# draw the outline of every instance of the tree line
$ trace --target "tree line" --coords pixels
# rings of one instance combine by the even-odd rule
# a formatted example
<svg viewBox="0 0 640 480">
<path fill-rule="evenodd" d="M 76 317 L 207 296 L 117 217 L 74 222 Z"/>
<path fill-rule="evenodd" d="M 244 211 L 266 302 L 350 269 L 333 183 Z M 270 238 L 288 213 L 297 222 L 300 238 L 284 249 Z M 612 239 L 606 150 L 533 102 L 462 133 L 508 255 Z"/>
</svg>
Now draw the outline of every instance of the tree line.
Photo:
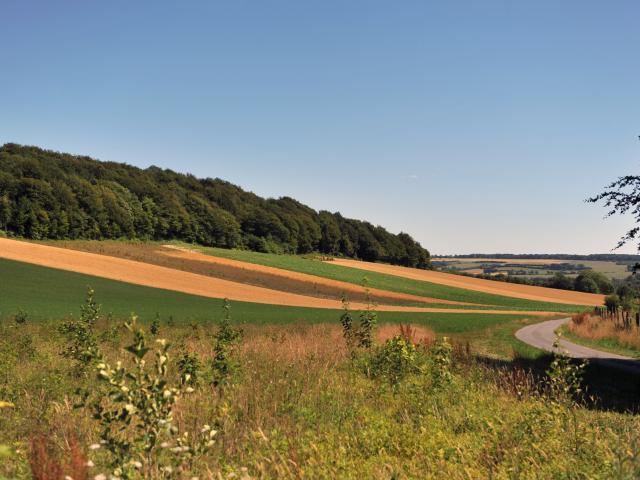
<svg viewBox="0 0 640 480">
<path fill-rule="evenodd" d="M 289 197 L 265 199 L 221 179 L 202 179 L 153 166 L 143 169 L 121 163 L 99 161 L 86 156 L 78 156 L 9 143 L 0 147 L 0 230 L 31 239 L 120 239 L 180 240 L 225 248 L 244 248 L 260 252 L 301 254 L 315 252 L 422 268 L 430 268 L 430 253 L 407 233 L 393 234 L 368 222 L 346 218 L 339 213 L 315 210 Z"/>
<path fill-rule="evenodd" d="M 632 277 L 630 276 L 628 281 L 613 281 L 603 274 L 592 270 L 586 270 L 575 277 L 571 277 L 561 273 L 557 273 L 549 277 L 527 277 L 511 275 L 506 275 L 502 273 L 496 274 L 482 273 L 484 274 L 472 274 L 460 271 L 450 269 L 446 272 L 477 278 L 519 284 L 537 286 L 590 293 L 598 293 L 607 295 L 612 294 L 623 287 L 625 296 L 633 287 L 633 291 L 639 290 L 637 286 L 631 286 L 630 281 Z"/>
</svg>

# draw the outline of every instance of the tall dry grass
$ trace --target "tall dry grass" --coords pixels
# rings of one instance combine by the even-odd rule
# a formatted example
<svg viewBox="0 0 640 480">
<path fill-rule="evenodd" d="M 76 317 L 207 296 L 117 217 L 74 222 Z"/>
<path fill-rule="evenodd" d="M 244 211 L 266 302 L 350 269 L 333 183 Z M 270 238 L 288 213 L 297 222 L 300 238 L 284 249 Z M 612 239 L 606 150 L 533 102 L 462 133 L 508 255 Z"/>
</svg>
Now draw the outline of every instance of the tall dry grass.
<svg viewBox="0 0 640 480">
<path fill-rule="evenodd" d="M 575 335 L 583 338 L 595 341 L 604 340 L 612 340 L 624 348 L 635 349 L 640 350 L 640 329 L 633 324 L 627 329 L 611 320 L 587 313 L 581 313 L 573 316 L 567 327 L 570 332 Z"/>
<path fill-rule="evenodd" d="M 244 339 L 237 353 L 241 371 L 223 391 L 211 386 L 205 379 L 176 405 L 175 422 L 181 431 L 195 432 L 206 422 L 219 431 L 213 450 L 197 460 L 194 475 L 202 479 L 253 478 L 371 478 L 375 479 L 444 478 L 610 478 L 616 471 L 616 461 L 624 461 L 626 471 L 640 465 L 628 457 L 637 453 L 625 439 L 626 432 L 640 431 L 640 420 L 634 416 L 577 409 L 570 411 L 552 407 L 539 393 L 536 379 L 527 370 L 476 363 L 462 343 L 453 352 L 453 383 L 443 388 L 433 388 L 429 367 L 395 388 L 367 377 L 345 347 L 341 327 L 336 324 L 243 325 Z M 76 387 L 96 387 L 92 377 L 76 377 L 69 362 L 59 355 L 63 343 L 54 324 L 27 324 L 19 326 L 0 325 L 0 357 L 11 364 L 5 371 L 0 361 L 0 399 L 14 401 L 16 408 L 0 411 L 0 444 L 16 446 L 16 456 L 4 464 L 0 460 L 0 478 L 31 478 L 30 465 L 43 465 L 52 472 L 70 476 L 70 459 L 75 456 L 79 466 L 84 457 L 80 453 L 99 439 L 99 432 L 88 411 L 74 408 Z M 204 368 L 212 358 L 215 328 L 204 325 L 161 325 L 160 335 L 173 343 L 169 368 L 173 372 L 182 353 L 197 353 Z M 422 327 L 382 324 L 377 331 L 378 344 L 399 334 L 417 344 L 433 342 L 434 333 Z M 101 342 L 100 347 L 111 360 L 129 358 L 122 349 L 130 340 L 124 331 Z M 90 469 L 89 478 L 105 471 L 101 450 L 88 450 L 89 457 L 98 467 Z M 48 443 L 37 442 L 30 450 L 29 439 L 46 430 Z M 70 439 L 75 437 L 83 448 L 73 455 Z M 100 331 L 110 331 L 110 325 L 100 325 Z M 24 348 L 32 341 L 33 351 Z"/>
<path fill-rule="evenodd" d="M 622 347 L 627 348 L 640 350 L 640 329 L 634 325 L 627 328 L 620 325 L 611 320 L 607 320 L 599 316 L 586 313 L 580 313 L 572 317 L 567 327 L 570 332 L 580 337 L 595 341 L 602 340 L 612 340 Z"/>
</svg>

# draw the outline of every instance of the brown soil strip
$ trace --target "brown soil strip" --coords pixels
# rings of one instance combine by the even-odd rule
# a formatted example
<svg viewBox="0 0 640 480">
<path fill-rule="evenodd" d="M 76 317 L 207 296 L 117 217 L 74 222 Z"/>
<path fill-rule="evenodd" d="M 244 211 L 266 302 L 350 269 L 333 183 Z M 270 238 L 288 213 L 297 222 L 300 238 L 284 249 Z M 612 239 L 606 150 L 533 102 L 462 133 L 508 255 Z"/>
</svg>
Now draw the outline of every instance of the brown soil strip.
<svg viewBox="0 0 640 480">
<path fill-rule="evenodd" d="M 228 298 L 232 300 L 276 305 L 336 309 L 341 308 L 341 302 L 334 300 L 312 297 L 269 289 L 240 283 L 131 260 L 50 246 L 0 238 L 0 258 L 24 262 L 151 287 L 175 291 L 212 298 Z M 471 310 L 379 305 L 378 311 L 485 314 L 513 314 L 527 316 L 553 314 L 549 312 L 530 312 L 494 310 Z M 367 308 L 363 303 L 351 303 L 354 309 Z"/>
<path fill-rule="evenodd" d="M 511 297 L 538 301 L 577 305 L 600 306 L 605 302 L 603 295 L 524 285 L 468 277 L 429 270 L 425 270 L 375 263 L 344 259 L 334 259 L 332 263 L 338 265 L 397 276 L 410 279 L 423 281 L 487 293 Z"/>
</svg>

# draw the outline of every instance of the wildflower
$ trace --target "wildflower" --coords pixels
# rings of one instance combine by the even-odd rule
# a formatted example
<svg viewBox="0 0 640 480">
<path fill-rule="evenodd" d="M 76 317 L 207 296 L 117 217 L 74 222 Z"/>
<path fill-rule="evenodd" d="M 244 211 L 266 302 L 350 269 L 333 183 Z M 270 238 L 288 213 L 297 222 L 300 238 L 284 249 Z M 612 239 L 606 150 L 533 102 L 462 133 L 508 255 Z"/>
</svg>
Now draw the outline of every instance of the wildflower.
<svg viewBox="0 0 640 480">
<path fill-rule="evenodd" d="M 96 443 L 89 446 L 90 451 L 91 450 L 96 450 L 101 448 L 101 444 L 98 444 Z"/>
</svg>

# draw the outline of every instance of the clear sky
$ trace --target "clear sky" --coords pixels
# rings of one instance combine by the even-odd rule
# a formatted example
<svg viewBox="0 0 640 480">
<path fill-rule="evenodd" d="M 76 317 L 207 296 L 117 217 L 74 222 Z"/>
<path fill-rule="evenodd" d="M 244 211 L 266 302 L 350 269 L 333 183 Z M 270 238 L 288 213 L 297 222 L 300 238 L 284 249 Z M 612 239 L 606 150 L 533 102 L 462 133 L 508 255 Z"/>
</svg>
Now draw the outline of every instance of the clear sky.
<svg viewBox="0 0 640 480">
<path fill-rule="evenodd" d="M 328 209 L 411 234 L 435 254 L 482 252 L 607 253 L 632 222 L 627 218 L 603 220 L 604 208 L 582 202 L 620 174 L 638 173 L 640 149 L 640 4 L 637 0 L 593 1 L 476 1 L 300 1 L 57 1 L 1 0 L 0 13 L 0 143 L 15 142 L 147 167 L 152 164 L 200 176 L 221 177 L 264 196 L 291 196 L 317 209 Z"/>
</svg>

